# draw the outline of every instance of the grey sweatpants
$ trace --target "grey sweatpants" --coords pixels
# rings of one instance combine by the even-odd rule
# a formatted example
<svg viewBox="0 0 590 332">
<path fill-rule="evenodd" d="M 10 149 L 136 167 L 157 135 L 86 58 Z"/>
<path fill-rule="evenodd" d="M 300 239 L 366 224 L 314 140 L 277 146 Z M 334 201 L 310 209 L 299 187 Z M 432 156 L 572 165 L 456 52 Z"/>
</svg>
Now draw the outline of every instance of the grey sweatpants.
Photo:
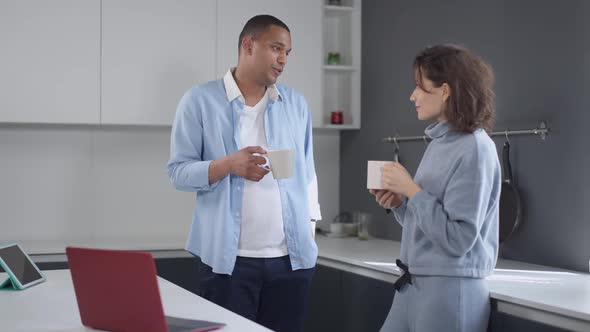
<svg viewBox="0 0 590 332">
<path fill-rule="evenodd" d="M 489 291 L 485 279 L 454 277 L 424 276 L 412 276 L 412 284 L 408 284 L 400 291 L 395 293 L 394 300 L 389 313 L 382 327 L 380 332 L 396 332 L 400 331 L 425 332 L 434 331 L 485 332 L 487 329 L 490 311 Z"/>
</svg>

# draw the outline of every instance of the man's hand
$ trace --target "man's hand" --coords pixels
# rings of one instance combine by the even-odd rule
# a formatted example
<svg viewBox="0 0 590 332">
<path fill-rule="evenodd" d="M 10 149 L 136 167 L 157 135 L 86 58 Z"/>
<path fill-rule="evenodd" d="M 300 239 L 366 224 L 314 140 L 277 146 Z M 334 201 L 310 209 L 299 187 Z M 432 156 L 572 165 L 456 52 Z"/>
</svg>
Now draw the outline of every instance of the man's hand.
<svg viewBox="0 0 590 332">
<path fill-rule="evenodd" d="M 388 190 L 370 189 L 369 192 L 374 195 L 377 203 L 384 208 L 388 209 L 395 208 L 399 207 L 403 202 L 402 195 L 394 193 Z"/>
<path fill-rule="evenodd" d="M 264 154 L 267 152 L 259 146 L 251 146 L 242 149 L 229 156 L 229 164 L 230 172 L 251 181 L 258 182 L 270 171 L 260 166 L 266 164 L 266 159 L 263 157 L 255 154 Z"/>
</svg>

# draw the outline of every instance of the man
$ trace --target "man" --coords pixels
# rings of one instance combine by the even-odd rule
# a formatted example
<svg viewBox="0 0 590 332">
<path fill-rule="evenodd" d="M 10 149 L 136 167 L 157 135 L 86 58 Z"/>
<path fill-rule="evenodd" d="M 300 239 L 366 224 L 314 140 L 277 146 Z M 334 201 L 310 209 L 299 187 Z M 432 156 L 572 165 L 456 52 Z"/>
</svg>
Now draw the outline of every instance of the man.
<svg viewBox="0 0 590 332">
<path fill-rule="evenodd" d="M 200 295 L 245 317 L 276 331 L 301 331 L 308 292 L 317 257 L 317 247 L 312 237 L 310 221 L 321 219 L 317 197 L 317 184 L 313 155 L 311 117 L 304 97 L 292 89 L 275 83 L 285 67 L 291 48 L 290 30 L 281 20 L 268 15 L 252 17 L 245 25 L 239 37 L 239 58 L 237 67 L 229 70 L 223 79 L 209 82 L 191 89 L 183 97 L 179 104 L 171 135 L 171 154 L 168 166 L 169 177 L 178 190 L 197 192 L 192 225 L 186 249 L 201 258 L 200 275 Z M 275 149 L 293 149 L 295 154 L 293 174 L 290 178 L 275 180 L 263 165 L 266 161 L 262 154 Z"/>
</svg>

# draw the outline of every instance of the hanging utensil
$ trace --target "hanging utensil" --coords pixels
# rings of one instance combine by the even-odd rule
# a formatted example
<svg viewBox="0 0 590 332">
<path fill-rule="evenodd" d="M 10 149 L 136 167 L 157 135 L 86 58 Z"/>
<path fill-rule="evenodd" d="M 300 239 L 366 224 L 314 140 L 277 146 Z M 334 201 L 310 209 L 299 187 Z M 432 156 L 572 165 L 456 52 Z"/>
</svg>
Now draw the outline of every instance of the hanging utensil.
<svg viewBox="0 0 590 332">
<path fill-rule="evenodd" d="M 395 138 L 394 136 L 394 142 L 393 161 L 396 162 L 400 163 L 400 159 L 399 157 L 400 151 L 396 136 Z M 386 213 L 388 214 L 392 212 L 391 209 L 385 209 Z"/>
<path fill-rule="evenodd" d="M 506 141 L 503 146 L 502 159 L 503 176 L 504 176 L 502 183 L 499 210 L 500 208 L 499 225 L 499 242 L 502 243 L 507 240 L 519 225 L 521 217 L 521 202 L 519 193 L 513 181 L 513 177 L 510 160 L 510 143 L 507 132 L 506 135 Z"/>
<path fill-rule="evenodd" d="M 394 161 L 399 163 L 399 151 L 400 151 L 396 136 L 395 138 L 394 136 L 394 150 L 393 159 Z"/>
</svg>

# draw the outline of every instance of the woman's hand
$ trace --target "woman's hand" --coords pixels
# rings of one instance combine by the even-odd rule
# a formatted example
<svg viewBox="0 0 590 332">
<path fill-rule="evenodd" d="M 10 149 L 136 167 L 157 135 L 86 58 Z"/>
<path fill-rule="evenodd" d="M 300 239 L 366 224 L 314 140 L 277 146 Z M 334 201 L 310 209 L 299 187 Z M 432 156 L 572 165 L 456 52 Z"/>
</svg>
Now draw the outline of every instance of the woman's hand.
<svg viewBox="0 0 590 332">
<path fill-rule="evenodd" d="M 374 195 L 377 203 L 384 208 L 389 209 L 398 207 L 403 203 L 402 196 L 387 190 L 374 189 L 370 189 L 369 192 Z"/>
<path fill-rule="evenodd" d="M 382 168 L 382 187 L 391 192 L 400 194 L 410 198 L 422 189 L 414 182 L 414 181 L 408 171 L 398 161 L 385 164 Z"/>
</svg>

